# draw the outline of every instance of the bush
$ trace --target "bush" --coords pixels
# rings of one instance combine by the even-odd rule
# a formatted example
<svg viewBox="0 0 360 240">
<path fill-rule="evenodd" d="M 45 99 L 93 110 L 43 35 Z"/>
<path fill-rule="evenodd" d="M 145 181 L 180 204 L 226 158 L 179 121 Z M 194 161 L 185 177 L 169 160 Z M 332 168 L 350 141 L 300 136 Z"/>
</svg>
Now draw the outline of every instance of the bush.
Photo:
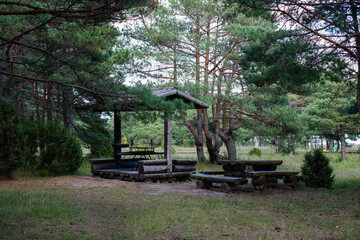
<svg viewBox="0 0 360 240">
<path fill-rule="evenodd" d="M 17 114 L 11 105 L 0 99 L 0 176 L 4 176 L 9 177 L 12 171 L 19 167 L 21 165 L 20 148 L 20 144 L 18 126 L 19 128 Z"/>
<path fill-rule="evenodd" d="M 356 151 L 359 155 L 360 153 L 360 146 L 359 146 Z"/>
<path fill-rule="evenodd" d="M 37 122 L 30 118 L 28 119 L 24 119 L 24 120 L 20 127 L 20 133 L 22 137 L 21 140 L 21 146 L 22 156 L 23 166 L 27 168 L 33 169 L 39 164 L 40 160 L 38 153 L 39 143 L 38 138 L 39 140 L 39 126 Z"/>
<path fill-rule="evenodd" d="M 316 187 L 331 188 L 334 181 L 333 169 L 330 165 L 330 161 L 329 160 L 320 149 L 317 149 L 312 152 L 305 153 L 305 157 L 304 162 L 301 168 L 301 173 L 307 176 L 307 178 L 305 182 L 307 186 L 312 187 Z"/>
<path fill-rule="evenodd" d="M 191 147 L 192 141 L 192 140 L 188 138 L 184 138 L 183 141 L 183 147 Z"/>
<path fill-rule="evenodd" d="M 88 143 L 90 146 L 91 155 L 97 157 L 112 157 L 114 153 L 112 143 L 113 142 L 112 135 L 105 127 L 100 124 L 91 124 L 88 130 L 88 134 L 92 136 L 88 138 L 89 142 Z"/>
<path fill-rule="evenodd" d="M 40 155 L 40 162 L 36 170 L 46 170 L 53 173 L 57 175 L 72 174 L 76 173 L 82 162 L 82 153 L 81 144 L 78 138 L 67 129 L 66 129 L 62 123 L 56 122 L 48 122 L 41 125 L 39 131 Z"/>
<path fill-rule="evenodd" d="M 250 156 L 254 156 L 252 155 L 256 156 L 261 157 L 261 150 L 257 148 L 254 148 L 250 150 L 248 154 Z"/>
</svg>

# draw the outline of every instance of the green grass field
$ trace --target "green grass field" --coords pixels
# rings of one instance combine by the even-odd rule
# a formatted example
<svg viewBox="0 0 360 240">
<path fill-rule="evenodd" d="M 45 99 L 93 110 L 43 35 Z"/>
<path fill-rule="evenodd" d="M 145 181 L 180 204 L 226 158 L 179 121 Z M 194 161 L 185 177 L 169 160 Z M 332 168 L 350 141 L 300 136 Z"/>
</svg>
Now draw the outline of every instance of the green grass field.
<svg viewBox="0 0 360 240">
<path fill-rule="evenodd" d="M 196 190 L 194 182 L 180 183 L 133 183 L 88 177 L 90 170 L 89 162 L 85 160 L 77 176 L 37 178 L 19 170 L 15 175 L 15 180 L 0 180 L 0 239 L 242 239 L 359 239 L 360 233 L 360 163 L 358 154 L 349 154 L 346 162 L 337 162 L 338 154 L 328 154 L 336 174 L 334 189 L 312 189 L 303 186 L 295 190 L 270 189 L 260 194 L 243 192 L 227 194 L 205 190 Z M 291 156 L 276 155 L 271 149 L 262 149 L 263 153 L 261 159 L 281 159 L 285 161 L 279 169 L 300 170 L 304 152 Z M 174 158 L 194 158 L 194 149 L 178 148 Z M 217 170 L 220 166 L 199 162 L 197 170 Z M 242 149 L 238 157 L 244 159 L 248 158 L 246 149 Z"/>
</svg>

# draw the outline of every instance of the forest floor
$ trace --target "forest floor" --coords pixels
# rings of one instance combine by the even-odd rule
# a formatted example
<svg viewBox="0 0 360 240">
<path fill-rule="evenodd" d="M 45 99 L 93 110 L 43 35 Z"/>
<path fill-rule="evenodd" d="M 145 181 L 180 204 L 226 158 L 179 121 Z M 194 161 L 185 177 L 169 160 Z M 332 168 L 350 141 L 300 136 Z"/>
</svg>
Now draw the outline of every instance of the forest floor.
<svg viewBox="0 0 360 240">
<path fill-rule="evenodd" d="M 80 171 L 79 176 L 45 177 L 41 178 L 20 174 L 11 180 L 0 180 L 0 239 L 172 239 L 308 239 L 359 239 L 360 233 L 360 160 L 354 156 L 348 162 L 339 164 L 332 161 L 336 175 L 335 189 L 313 189 L 302 186 L 294 190 L 268 189 L 262 193 L 236 192 L 228 194 L 214 191 L 196 189 L 195 182 L 176 183 L 140 183 L 106 179 L 88 176 L 88 174 Z M 285 168 L 297 170 L 299 155 L 285 163 Z M 198 169 L 215 169 L 219 167 L 210 164 L 201 164 Z M 88 163 L 84 162 L 84 169 L 88 169 Z"/>
</svg>

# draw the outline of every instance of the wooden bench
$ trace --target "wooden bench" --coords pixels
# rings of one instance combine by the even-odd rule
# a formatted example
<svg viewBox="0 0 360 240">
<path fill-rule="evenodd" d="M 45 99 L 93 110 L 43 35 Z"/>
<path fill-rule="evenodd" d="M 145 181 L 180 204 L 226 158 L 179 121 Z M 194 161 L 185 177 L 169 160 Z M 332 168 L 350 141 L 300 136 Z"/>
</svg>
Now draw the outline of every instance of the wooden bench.
<svg viewBox="0 0 360 240">
<path fill-rule="evenodd" d="M 93 175 L 94 176 L 98 175 L 97 171 L 101 169 L 111 169 L 116 167 L 116 163 L 115 159 L 107 158 L 105 159 L 90 159 L 89 161 L 91 165 L 91 172 Z"/>
<path fill-rule="evenodd" d="M 285 185 L 292 187 L 293 187 L 298 183 L 298 179 L 297 175 L 300 173 L 296 171 L 254 171 L 252 172 L 246 172 L 246 177 L 252 178 L 252 183 L 255 189 L 260 190 L 264 189 L 268 186 L 277 186 L 278 184 L 278 179 L 282 179 L 283 180 Z"/>
<path fill-rule="evenodd" d="M 209 189 L 214 186 L 212 185 L 215 183 L 221 183 L 220 187 L 222 192 L 228 192 L 236 190 L 238 190 L 238 185 L 244 184 L 248 182 L 246 178 L 236 177 L 222 176 L 216 175 L 212 175 L 200 173 L 197 174 L 192 174 L 191 173 L 190 178 L 198 180 L 196 183 L 197 188 L 200 189 Z"/>
</svg>

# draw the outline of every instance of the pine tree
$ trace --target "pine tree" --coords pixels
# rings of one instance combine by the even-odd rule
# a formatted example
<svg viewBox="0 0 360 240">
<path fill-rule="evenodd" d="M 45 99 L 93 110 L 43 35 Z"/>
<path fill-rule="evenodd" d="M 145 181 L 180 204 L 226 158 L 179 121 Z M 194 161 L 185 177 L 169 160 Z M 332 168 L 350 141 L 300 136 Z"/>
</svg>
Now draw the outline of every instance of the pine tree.
<svg viewBox="0 0 360 240">
<path fill-rule="evenodd" d="M 321 149 L 317 149 L 312 152 L 309 152 L 305 154 L 304 162 L 301 168 L 301 172 L 307 177 L 305 182 L 307 186 L 312 187 L 332 188 L 332 185 L 334 181 L 333 169 L 330 165 L 329 159 L 325 156 Z"/>
</svg>

